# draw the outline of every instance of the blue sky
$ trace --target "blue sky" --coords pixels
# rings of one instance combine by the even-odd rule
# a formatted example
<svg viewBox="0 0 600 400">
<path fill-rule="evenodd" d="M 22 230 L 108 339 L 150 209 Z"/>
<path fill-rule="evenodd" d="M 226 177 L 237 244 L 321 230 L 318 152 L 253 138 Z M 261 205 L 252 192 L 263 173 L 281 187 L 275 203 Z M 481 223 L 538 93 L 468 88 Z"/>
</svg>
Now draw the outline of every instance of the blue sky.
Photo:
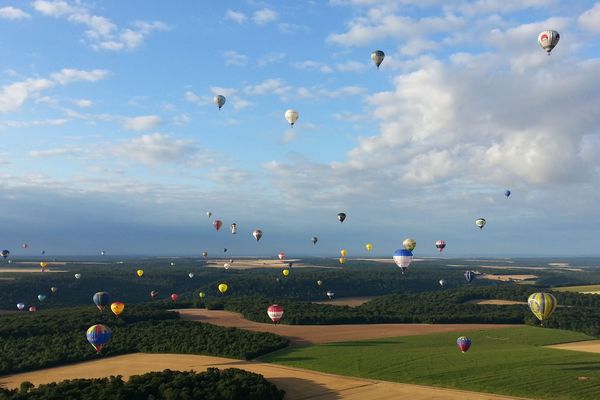
<svg viewBox="0 0 600 400">
<path fill-rule="evenodd" d="M 435 240 L 447 240 L 446 256 L 600 255 L 599 227 L 600 73 L 600 3 L 527 0 L 434 1 L 380 0 L 179 2 L 155 1 L 0 1 L 0 246 L 22 255 L 44 250 L 49 254 L 97 254 L 102 248 L 110 254 L 221 254 L 223 246 L 233 255 L 305 255 L 336 256 L 343 246 L 353 256 L 365 256 L 364 243 L 373 242 L 375 255 L 390 256 L 407 236 L 418 240 L 416 255 L 436 255 Z M 539 31 L 556 28 L 562 39 L 549 58 L 536 42 Z M 301 115 L 293 130 L 285 121 L 284 111 L 294 107 Z M 370 52 L 380 48 L 387 56 L 378 71 L 371 62 Z M 226 95 L 227 102 L 220 112 L 212 102 L 214 94 Z M 215 217 L 223 220 L 224 228 L 217 234 L 210 224 Z M 257 227 L 266 234 L 258 245 L 250 234 Z M 473 223 L 480 216 L 489 223 L 481 233 Z M 349 216 L 343 225 L 334 217 L 342 210 Z M 240 227 L 235 237 L 227 229 L 233 221 Z M 508 200 L 502 194 L 507 187 L 514 193 Z M 312 235 L 321 239 L 315 248 L 310 242 Z M 19 244 L 30 243 L 26 254 Z"/>
</svg>

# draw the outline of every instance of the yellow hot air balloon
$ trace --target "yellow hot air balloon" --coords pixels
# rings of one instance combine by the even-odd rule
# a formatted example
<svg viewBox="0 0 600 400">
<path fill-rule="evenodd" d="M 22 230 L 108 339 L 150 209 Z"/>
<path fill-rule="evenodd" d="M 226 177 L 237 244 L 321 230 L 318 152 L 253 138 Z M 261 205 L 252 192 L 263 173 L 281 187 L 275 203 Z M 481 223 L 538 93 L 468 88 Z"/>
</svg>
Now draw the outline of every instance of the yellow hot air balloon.
<svg viewBox="0 0 600 400">
<path fill-rule="evenodd" d="M 199 296 L 201 299 L 205 298 L 205 293 L 203 292 L 199 292 Z"/>
<path fill-rule="evenodd" d="M 283 275 L 287 277 L 289 275 L 290 271 L 288 269 L 284 269 L 282 272 Z"/>
<path fill-rule="evenodd" d="M 56 287 L 51 287 L 51 291 L 54 295 L 58 290 L 58 288 Z"/>
<path fill-rule="evenodd" d="M 545 293 L 537 292 L 530 295 L 528 299 L 528 304 L 530 309 L 535 316 L 542 322 L 548 319 L 555 310 L 557 306 L 557 301 L 555 297 L 549 293 Z"/>
<path fill-rule="evenodd" d="M 342 257 L 346 257 L 347 255 L 347 251 L 346 249 L 342 249 L 340 252 L 340 253 Z"/>
<path fill-rule="evenodd" d="M 118 317 L 123 311 L 125 307 L 125 304 L 121 302 L 113 302 L 110 307 L 111 307 L 112 312 Z"/>
<path fill-rule="evenodd" d="M 339 258 L 339 263 L 342 264 L 344 264 L 346 262 L 346 258 L 342 257 Z"/>
<path fill-rule="evenodd" d="M 372 250 L 373 246 L 371 243 L 367 243 L 365 246 L 367 250 L 368 251 L 370 252 Z"/>
<path fill-rule="evenodd" d="M 138 277 L 142 277 L 144 275 L 144 271 L 142 269 L 138 269 L 136 272 L 138 276 Z"/>
<path fill-rule="evenodd" d="M 218 289 L 223 295 L 228 289 L 228 285 L 226 283 L 222 283 L 218 285 Z"/>
<path fill-rule="evenodd" d="M 43 261 L 41 261 L 40 264 L 39 264 L 42 269 L 45 269 L 47 266 L 47 262 Z"/>
<path fill-rule="evenodd" d="M 416 247 L 416 242 L 415 240 L 411 238 L 408 238 L 403 241 L 403 247 L 407 250 L 411 251 L 412 252 Z"/>
</svg>

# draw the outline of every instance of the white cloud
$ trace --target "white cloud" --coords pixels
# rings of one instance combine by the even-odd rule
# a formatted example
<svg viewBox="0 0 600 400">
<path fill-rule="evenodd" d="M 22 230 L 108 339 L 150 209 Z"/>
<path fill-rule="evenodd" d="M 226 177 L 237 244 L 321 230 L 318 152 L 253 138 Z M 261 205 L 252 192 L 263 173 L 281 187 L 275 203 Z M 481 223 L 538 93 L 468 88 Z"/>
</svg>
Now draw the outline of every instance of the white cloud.
<svg viewBox="0 0 600 400">
<path fill-rule="evenodd" d="M 118 154 L 146 165 L 154 165 L 164 163 L 185 163 L 189 162 L 199 155 L 199 151 L 192 141 L 172 138 L 171 136 L 158 133 L 141 136 L 115 146 L 114 150 Z"/>
<path fill-rule="evenodd" d="M 255 23 L 262 26 L 274 21 L 278 19 L 278 13 L 273 10 L 268 8 L 264 8 L 254 12 L 252 18 Z"/>
<path fill-rule="evenodd" d="M 244 66 L 248 64 L 248 58 L 246 55 L 239 53 L 235 51 L 229 50 L 230 51 L 225 51 L 222 53 L 225 60 L 225 65 L 227 66 L 231 65 L 236 66 Z"/>
<path fill-rule="evenodd" d="M 367 64 L 356 61 L 347 61 L 347 62 L 336 64 L 335 69 L 341 72 L 362 72 L 367 69 Z"/>
<path fill-rule="evenodd" d="M 79 100 L 75 100 L 75 103 L 78 107 L 83 108 L 89 108 L 93 106 L 93 102 L 91 100 L 87 99 L 77 99 Z"/>
<path fill-rule="evenodd" d="M 6 85 L 0 90 L 0 113 L 6 113 L 18 110 L 27 99 L 33 96 L 34 97 L 38 96 L 40 92 L 55 85 L 51 80 L 45 79 L 27 79 L 27 80 Z"/>
<path fill-rule="evenodd" d="M 99 69 L 91 70 L 91 71 L 72 69 L 63 69 L 59 72 L 51 74 L 51 78 L 57 82 L 62 85 L 69 84 L 69 83 L 82 81 L 93 82 L 106 78 L 109 74 L 107 70 Z"/>
<path fill-rule="evenodd" d="M 268 79 L 258 84 L 254 85 L 249 85 L 244 88 L 244 93 L 251 95 L 261 95 L 270 94 L 283 95 L 287 93 L 292 88 L 286 84 L 282 79 L 276 78 L 272 79 Z"/>
<path fill-rule="evenodd" d="M 36 126 L 58 126 L 63 125 L 69 122 L 69 119 L 61 118 L 57 118 L 55 119 L 37 120 L 15 121 L 4 121 L 2 125 L 13 128 L 24 128 Z"/>
<path fill-rule="evenodd" d="M 282 135 L 281 139 L 282 143 L 287 144 L 292 142 L 298 139 L 299 138 L 298 129 L 287 129 Z"/>
<path fill-rule="evenodd" d="M 30 14 L 27 13 L 21 9 L 10 6 L 8 6 L 0 8 L 0 18 L 4 19 L 13 20 L 18 20 L 27 19 L 31 17 Z"/>
<path fill-rule="evenodd" d="M 600 33 L 600 1 L 599 3 L 595 3 L 593 7 L 580 15 L 578 19 L 579 24 L 585 29 L 590 31 L 594 33 Z"/>
<path fill-rule="evenodd" d="M 141 131 L 150 130 L 154 128 L 159 125 L 161 121 L 160 117 L 153 115 L 147 115 L 145 116 L 140 116 L 128 118 L 124 118 L 123 124 L 124 128 L 129 130 L 136 131 Z"/>
<path fill-rule="evenodd" d="M 299 69 L 308 70 L 313 70 L 318 71 L 324 73 L 329 73 L 334 72 L 333 68 L 323 63 L 311 60 L 304 60 L 306 61 L 297 62 L 293 64 L 294 67 Z"/>
<path fill-rule="evenodd" d="M 278 26 L 278 30 L 282 33 L 287 34 L 306 33 L 310 32 L 310 27 L 305 25 L 292 24 L 288 23 L 280 23 L 276 26 Z"/>
<path fill-rule="evenodd" d="M 80 148 L 72 147 L 66 147 L 64 148 L 58 148 L 39 150 L 34 150 L 29 152 L 29 156 L 36 158 L 55 157 L 59 157 L 69 155 L 74 155 L 79 153 L 82 151 Z"/>
<path fill-rule="evenodd" d="M 190 90 L 189 90 L 184 93 L 184 99 L 189 102 L 199 104 L 197 103 L 201 103 L 201 97 L 197 95 L 197 94 Z"/>
<path fill-rule="evenodd" d="M 243 23 L 247 20 L 247 16 L 242 12 L 236 11 L 229 9 L 228 9 L 225 14 L 225 19 L 233 21 L 239 24 Z"/>
<path fill-rule="evenodd" d="M 77 24 L 84 25 L 87 29 L 84 33 L 84 37 L 92 49 L 97 50 L 108 50 L 112 51 L 129 50 L 135 49 L 144 43 L 147 36 L 156 31 L 163 31 L 168 30 L 168 26 L 162 22 L 158 21 L 149 22 L 147 21 L 135 21 L 131 23 L 129 28 L 121 28 L 115 24 L 109 19 L 102 16 L 92 15 L 88 9 L 83 6 L 78 2 L 74 4 L 61 0 L 52 1 L 44 0 L 36 0 L 32 3 L 34 9 L 44 15 L 57 18 L 66 18 L 67 21 Z"/>
<path fill-rule="evenodd" d="M 260 57 L 257 61 L 257 65 L 262 67 L 282 62 L 285 58 L 286 54 L 282 52 L 269 52 L 271 53 L 267 53 Z"/>
<path fill-rule="evenodd" d="M 192 120 L 190 116 L 186 114 L 182 114 L 178 115 L 173 118 L 173 122 L 177 125 L 184 125 L 188 124 Z"/>
</svg>

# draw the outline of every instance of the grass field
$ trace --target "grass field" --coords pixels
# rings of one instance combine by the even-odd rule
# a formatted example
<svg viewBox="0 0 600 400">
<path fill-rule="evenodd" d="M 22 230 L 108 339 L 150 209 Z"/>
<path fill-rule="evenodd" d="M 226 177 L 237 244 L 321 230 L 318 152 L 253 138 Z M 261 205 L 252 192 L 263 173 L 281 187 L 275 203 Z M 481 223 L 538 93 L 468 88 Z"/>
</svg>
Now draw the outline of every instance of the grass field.
<svg viewBox="0 0 600 400">
<path fill-rule="evenodd" d="M 600 285 L 582 285 L 580 286 L 575 286 L 563 287 L 553 288 L 551 289 L 555 291 L 568 292 L 588 293 L 593 294 L 600 294 Z"/>
<path fill-rule="evenodd" d="M 458 334 L 452 333 L 326 344 L 286 349 L 264 356 L 263 361 L 337 374 L 399 382 L 438 386 L 468 390 L 542 399 L 597 400 L 600 393 L 600 355 L 545 348 L 541 346 L 550 344 L 593 339 L 581 333 L 532 327 L 520 327 L 468 333 L 474 343 L 468 353 L 463 354 L 454 346 Z"/>
</svg>

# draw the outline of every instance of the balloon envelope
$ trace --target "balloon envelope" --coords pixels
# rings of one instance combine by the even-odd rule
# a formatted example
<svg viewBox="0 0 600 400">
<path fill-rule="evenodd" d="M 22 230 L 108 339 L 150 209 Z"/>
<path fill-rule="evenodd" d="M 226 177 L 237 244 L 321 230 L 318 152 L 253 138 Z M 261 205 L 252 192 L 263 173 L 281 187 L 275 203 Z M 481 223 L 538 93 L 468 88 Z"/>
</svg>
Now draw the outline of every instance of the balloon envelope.
<svg viewBox="0 0 600 400">
<path fill-rule="evenodd" d="M 40 293 L 37 297 L 40 302 L 45 300 L 46 299 L 46 295 L 41 294 Z"/>
<path fill-rule="evenodd" d="M 94 348 L 98 353 L 107 345 L 110 340 L 112 336 L 112 331 L 106 326 L 101 324 L 97 324 L 92 326 L 87 330 L 86 335 L 88 341 Z"/>
<path fill-rule="evenodd" d="M 446 242 L 442 240 L 438 240 L 435 245 L 439 252 L 442 252 L 446 246 Z"/>
<path fill-rule="evenodd" d="M 511 195 L 511 191 L 509 190 L 505 190 L 504 194 L 507 198 Z"/>
<path fill-rule="evenodd" d="M 471 283 L 475 277 L 475 275 L 473 271 L 465 271 L 464 274 L 465 280 L 468 282 L 466 283 Z"/>
<path fill-rule="evenodd" d="M 25 304 L 23 303 L 18 303 L 17 306 L 18 310 L 22 311 L 25 307 Z"/>
<path fill-rule="evenodd" d="M 393 259 L 397 266 L 401 268 L 402 272 L 403 272 L 409 267 L 412 262 L 413 258 L 413 255 L 411 251 L 404 249 L 397 249 L 393 255 Z"/>
<path fill-rule="evenodd" d="M 334 296 L 334 292 L 332 291 L 327 291 L 326 295 L 327 295 L 329 299 L 333 298 Z"/>
<path fill-rule="evenodd" d="M 317 243 L 318 239 L 317 237 L 312 237 L 311 240 L 314 246 L 316 243 Z"/>
<path fill-rule="evenodd" d="M 553 295 L 549 293 L 538 292 L 530 295 L 528 299 L 528 304 L 530 309 L 535 316 L 542 322 L 548 319 L 552 314 L 555 310 L 557 306 L 557 300 Z"/>
<path fill-rule="evenodd" d="M 471 346 L 471 341 L 468 337 L 464 336 L 458 337 L 456 342 L 457 346 L 460 350 L 463 353 L 467 352 Z"/>
<path fill-rule="evenodd" d="M 189 278 L 193 278 L 194 277 L 194 273 L 189 272 L 191 273 L 188 274 Z"/>
<path fill-rule="evenodd" d="M 338 213 L 337 216 L 337 218 L 342 224 L 346 218 L 346 214 L 344 213 Z"/>
<path fill-rule="evenodd" d="M 285 113 L 285 118 L 289 124 L 293 127 L 294 123 L 295 124 L 299 117 L 299 113 L 295 110 L 291 109 L 288 109 Z"/>
<path fill-rule="evenodd" d="M 170 294 L 172 295 L 170 296 L 173 301 L 177 301 L 179 297 L 179 295 L 175 293 L 172 293 L 174 294 Z"/>
<path fill-rule="evenodd" d="M 415 240 L 411 238 L 408 238 L 403 241 L 403 247 L 407 250 L 411 251 L 412 252 L 416 247 L 416 242 Z"/>
<path fill-rule="evenodd" d="M 30 306 L 28 310 L 30 311 L 28 312 L 37 312 L 37 307 L 34 306 Z"/>
<path fill-rule="evenodd" d="M 224 104 L 225 104 L 226 100 L 225 96 L 221 95 L 215 95 L 213 99 L 214 104 L 218 106 L 219 110 L 221 109 Z"/>
<path fill-rule="evenodd" d="M 108 305 L 110 301 L 110 297 L 109 293 L 105 292 L 96 292 L 93 297 L 93 301 L 100 311 L 103 311 L 106 305 Z"/>
<path fill-rule="evenodd" d="M 476 226 L 480 228 L 481 230 L 486 224 L 486 220 L 483 218 L 477 218 L 475 222 Z"/>
<path fill-rule="evenodd" d="M 226 283 L 222 283 L 218 285 L 218 289 L 223 295 L 228 289 L 228 285 Z"/>
<path fill-rule="evenodd" d="M 341 256 L 338 260 L 340 264 L 345 264 L 346 260 L 346 258 L 342 257 Z"/>
<path fill-rule="evenodd" d="M 7 258 L 10 254 L 10 251 L 5 249 L 6 250 L 2 250 L 1 254 L 3 258 Z"/>
<path fill-rule="evenodd" d="M 81 278 L 81 274 L 77 273 L 73 276 L 77 279 L 80 279 Z"/>
<path fill-rule="evenodd" d="M 220 220 L 216 220 L 214 221 L 213 222 L 213 227 L 217 230 L 215 231 L 219 231 L 222 225 L 222 221 Z"/>
<path fill-rule="evenodd" d="M 253 231 L 253 235 L 257 242 L 260 240 L 263 235 L 262 231 L 260 229 L 256 229 Z"/>
<path fill-rule="evenodd" d="M 123 311 L 125 307 L 125 304 L 121 302 L 113 302 L 110 307 L 112 312 L 118 317 Z"/>
<path fill-rule="evenodd" d="M 283 261 L 286 257 L 285 253 L 283 251 L 279 253 L 278 256 L 279 260 L 282 260 Z"/>
<path fill-rule="evenodd" d="M 282 272 L 283 275 L 287 277 L 289 275 L 290 271 L 288 269 L 284 269 Z"/>
<path fill-rule="evenodd" d="M 376 66 L 378 69 L 385 57 L 385 53 L 384 52 L 380 50 L 376 50 L 371 53 L 371 59 Z"/>
<path fill-rule="evenodd" d="M 317 280 L 317 285 L 320 286 L 321 286 L 323 282 L 321 281 L 323 280 Z"/>
<path fill-rule="evenodd" d="M 557 31 L 553 30 L 546 30 L 541 32 L 538 36 L 538 42 L 540 45 L 547 53 L 549 55 L 550 53 L 555 47 L 558 43 L 560 39 L 560 35 Z"/>
<path fill-rule="evenodd" d="M 284 313 L 284 309 L 283 307 L 276 304 L 272 304 L 274 305 L 269 306 L 267 310 L 267 313 L 273 322 L 275 324 L 279 323 Z"/>
<path fill-rule="evenodd" d="M 203 292 L 199 292 L 199 297 L 201 298 L 205 298 L 205 293 Z"/>
<path fill-rule="evenodd" d="M 138 277 L 142 277 L 144 275 L 144 271 L 142 269 L 138 269 L 136 272 L 136 273 Z"/>
<path fill-rule="evenodd" d="M 367 243 L 365 246 L 365 247 L 369 252 L 373 249 L 373 245 L 371 243 Z"/>
<path fill-rule="evenodd" d="M 150 294 L 152 298 L 156 298 L 158 296 L 159 292 L 156 290 L 152 290 L 150 293 Z"/>
</svg>

